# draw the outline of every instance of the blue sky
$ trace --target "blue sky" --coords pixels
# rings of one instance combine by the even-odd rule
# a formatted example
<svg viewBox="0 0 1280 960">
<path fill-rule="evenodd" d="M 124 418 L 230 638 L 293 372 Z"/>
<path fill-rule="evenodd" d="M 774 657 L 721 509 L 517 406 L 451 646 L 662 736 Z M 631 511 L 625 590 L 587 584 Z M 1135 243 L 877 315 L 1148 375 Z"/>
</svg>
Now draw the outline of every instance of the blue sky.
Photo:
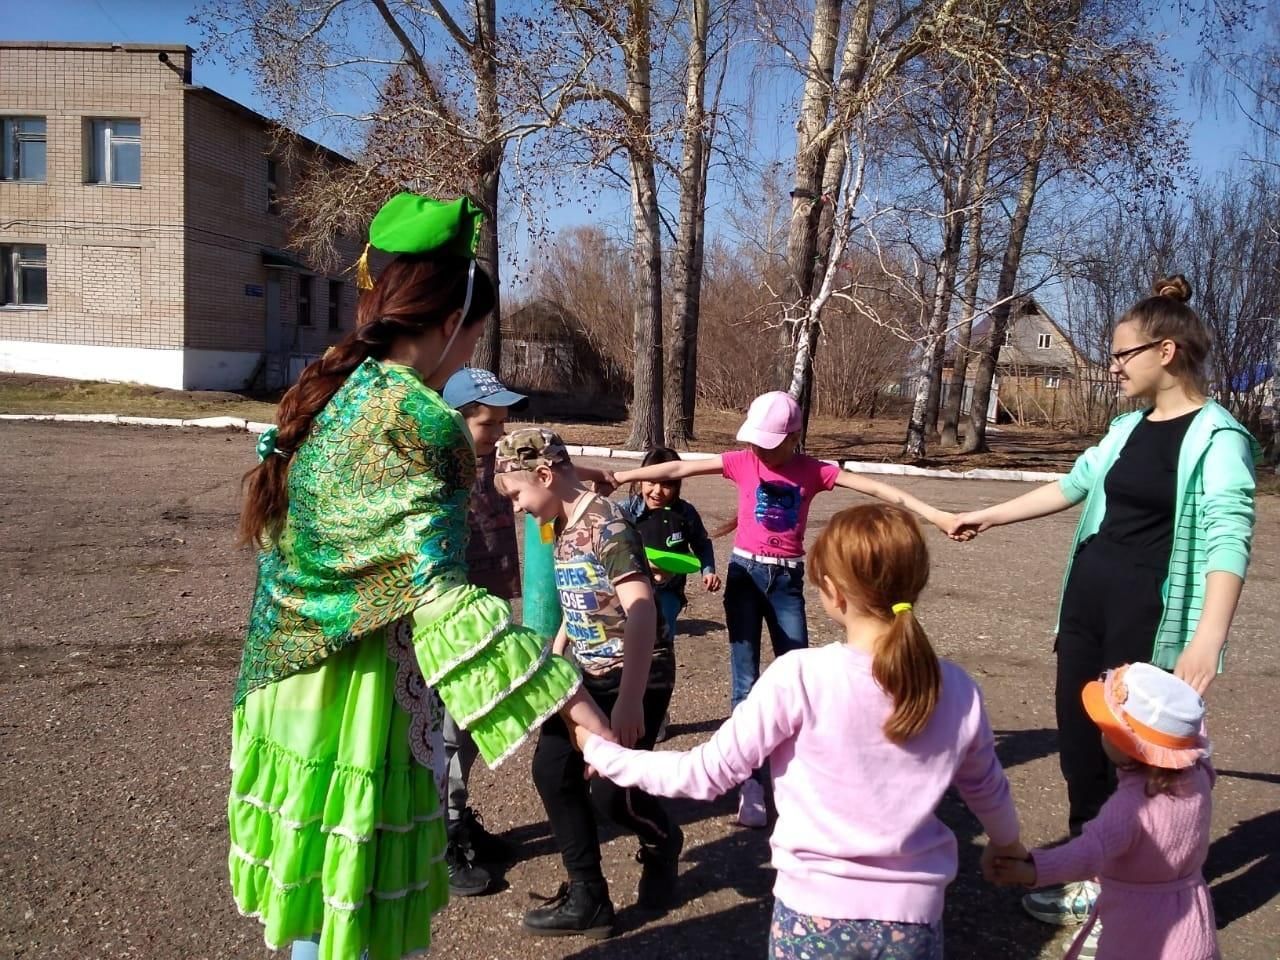
<svg viewBox="0 0 1280 960">
<path fill-rule="evenodd" d="M 182 42 L 198 48 L 201 31 L 185 21 L 192 6 L 159 0 L 42 0 L 25 18 L 9 20 L 4 34 L 9 39 L 146 42 Z M 1189 124 L 1192 161 L 1205 180 L 1212 180 L 1236 163 L 1250 142 L 1248 125 L 1229 107 L 1206 109 L 1187 91 L 1185 75 L 1177 101 L 1178 115 Z M 789 114 L 793 80 L 780 77 L 757 78 L 757 111 L 751 135 L 757 158 L 777 157 L 784 161 L 794 146 L 794 132 Z M 262 104 L 251 75 L 214 59 L 196 60 L 194 81 L 259 110 Z M 551 226 L 559 227 L 603 216 L 621 227 L 627 202 L 625 189 L 609 190 L 590 204 L 593 213 L 588 215 L 583 204 L 571 202 L 548 212 Z M 1156 26 L 1169 35 L 1165 45 L 1170 57 L 1187 64 L 1198 55 L 1197 31 L 1180 26 L 1175 12 L 1177 0 L 1169 0 L 1169 11 Z M 717 216 L 729 201 L 727 194 L 712 187 L 711 232 L 715 232 Z M 780 104 L 775 110 L 767 109 L 769 102 Z"/>
</svg>

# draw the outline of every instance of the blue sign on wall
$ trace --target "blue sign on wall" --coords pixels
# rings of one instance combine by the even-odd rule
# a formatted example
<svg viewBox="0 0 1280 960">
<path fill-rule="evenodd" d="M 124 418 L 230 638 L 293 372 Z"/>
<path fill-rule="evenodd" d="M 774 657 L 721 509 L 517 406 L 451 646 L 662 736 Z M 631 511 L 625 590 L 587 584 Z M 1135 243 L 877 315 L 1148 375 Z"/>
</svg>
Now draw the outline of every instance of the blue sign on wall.
<svg viewBox="0 0 1280 960">
<path fill-rule="evenodd" d="M 245 296 L 254 297 L 261 297 L 265 294 L 261 285 L 246 284 L 244 288 L 244 292 Z"/>
</svg>

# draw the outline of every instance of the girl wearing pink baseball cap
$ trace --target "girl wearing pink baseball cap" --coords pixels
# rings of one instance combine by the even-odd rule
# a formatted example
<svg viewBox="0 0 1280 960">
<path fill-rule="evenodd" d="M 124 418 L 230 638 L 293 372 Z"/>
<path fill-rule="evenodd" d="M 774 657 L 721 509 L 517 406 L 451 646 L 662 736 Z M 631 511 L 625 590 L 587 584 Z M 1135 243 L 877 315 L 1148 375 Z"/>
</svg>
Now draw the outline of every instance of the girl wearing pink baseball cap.
<svg viewBox="0 0 1280 960">
<path fill-rule="evenodd" d="M 616 482 L 671 481 L 702 475 L 721 475 L 738 486 L 738 506 L 733 554 L 725 582 L 724 602 L 730 645 L 732 707 L 744 701 L 759 676 L 762 629 L 767 624 L 775 657 L 809 646 L 804 596 L 804 537 L 812 498 L 839 486 L 906 507 L 948 534 L 956 518 L 884 482 L 856 475 L 799 452 L 802 416 L 799 404 L 786 392 L 763 393 L 753 401 L 736 438 L 748 447 L 704 460 L 671 462 L 615 473 Z M 738 819 L 743 825 L 762 829 L 768 821 L 759 771 L 740 790 Z"/>
</svg>

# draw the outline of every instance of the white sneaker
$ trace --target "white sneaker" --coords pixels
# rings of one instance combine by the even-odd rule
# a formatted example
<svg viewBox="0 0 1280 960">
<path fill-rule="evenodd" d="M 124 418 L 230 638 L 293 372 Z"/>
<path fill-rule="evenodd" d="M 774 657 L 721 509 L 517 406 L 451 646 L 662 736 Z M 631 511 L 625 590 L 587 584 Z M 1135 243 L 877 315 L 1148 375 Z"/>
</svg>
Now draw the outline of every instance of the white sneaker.
<svg viewBox="0 0 1280 960">
<path fill-rule="evenodd" d="M 738 813 L 738 821 L 741 826 L 757 829 L 764 828 L 767 824 L 767 811 L 765 805 L 764 790 L 762 785 L 754 779 L 749 779 L 740 786 Z"/>
<path fill-rule="evenodd" d="M 1022 904 L 1027 913 L 1038 920 L 1058 926 L 1076 926 L 1086 922 L 1098 897 L 1099 885 L 1094 881 L 1082 881 L 1043 889 L 1025 895 L 1022 899 Z"/>
</svg>

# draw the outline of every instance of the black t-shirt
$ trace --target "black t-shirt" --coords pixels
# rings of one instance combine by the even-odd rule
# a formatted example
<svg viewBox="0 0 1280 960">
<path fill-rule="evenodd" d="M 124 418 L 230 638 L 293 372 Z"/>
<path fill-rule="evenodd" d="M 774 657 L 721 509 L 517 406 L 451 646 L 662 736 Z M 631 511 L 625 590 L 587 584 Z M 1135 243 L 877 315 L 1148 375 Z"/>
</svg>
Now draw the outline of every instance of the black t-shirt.
<svg viewBox="0 0 1280 960">
<path fill-rule="evenodd" d="M 1097 536 L 1112 543 L 1142 551 L 1144 562 L 1159 567 L 1166 566 L 1171 552 L 1177 493 L 1177 472 L 1180 447 L 1188 429 L 1198 410 L 1169 420 L 1156 421 L 1147 416 L 1135 427 L 1116 461 L 1105 477 L 1106 512 Z"/>
<path fill-rule="evenodd" d="M 687 528 L 687 520 L 683 512 L 666 507 L 658 509 L 644 509 L 636 518 L 635 523 L 645 547 L 675 553 L 693 553 L 691 532 Z"/>
</svg>

